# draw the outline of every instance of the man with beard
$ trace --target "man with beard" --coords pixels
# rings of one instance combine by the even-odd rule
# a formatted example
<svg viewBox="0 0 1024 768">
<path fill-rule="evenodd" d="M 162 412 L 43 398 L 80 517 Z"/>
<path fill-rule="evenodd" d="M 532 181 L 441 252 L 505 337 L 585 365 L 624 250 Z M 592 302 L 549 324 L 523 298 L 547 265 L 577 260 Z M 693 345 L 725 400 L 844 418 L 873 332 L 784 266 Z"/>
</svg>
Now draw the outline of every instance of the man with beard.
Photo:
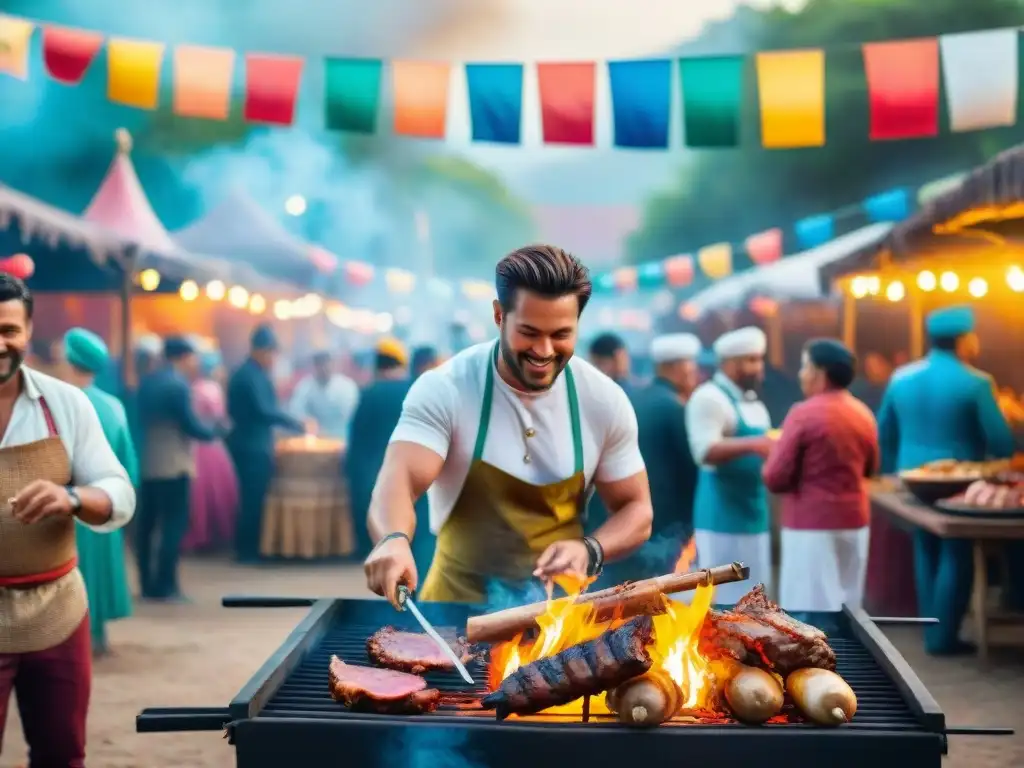
<svg viewBox="0 0 1024 768">
<path fill-rule="evenodd" d="M 770 515 L 768 494 L 762 479 L 762 465 L 774 442 L 767 435 L 771 425 L 768 410 L 756 393 L 764 378 L 765 333 L 755 327 L 746 327 L 723 335 L 713 345 L 719 368 L 712 378 L 697 388 L 686 407 L 686 424 L 693 458 L 701 465 L 694 507 L 695 542 L 700 566 L 706 567 L 739 561 L 749 564 L 752 583 L 771 581 Z M 732 605 L 748 590 L 748 585 L 741 583 L 716 587 L 716 603 Z"/>
<path fill-rule="evenodd" d="M 414 502 L 429 489 L 431 528 L 438 534 L 437 551 L 421 592 L 421 599 L 473 603 L 484 601 L 490 585 L 524 585 L 531 577 L 548 580 L 561 574 L 598 575 L 605 561 L 628 556 L 649 538 L 652 513 L 647 477 L 637 443 L 636 417 L 625 393 L 612 380 L 574 354 L 580 315 L 592 294 L 588 271 L 575 257 L 554 246 L 536 244 L 510 253 L 497 264 L 494 316 L 501 338 L 466 349 L 438 368 L 422 375 L 411 387 L 375 487 L 368 523 L 376 545 L 365 564 L 368 588 L 396 603 L 399 584 L 414 590 L 419 582 L 411 545 L 416 523 Z M 590 537 L 583 534 L 581 515 L 592 482 L 611 513 L 607 522 Z"/>
<path fill-rule="evenodd" d="M 77 566 L 75 532 L 78 521 L 100 533 L 119 530 L 134 514 L 136 493 L 105 437 L 95 409 L 81 389 L 21 365 L 32 336 L 33 299 L 25 284 L 12 276 L 0 275 L 0 501 L 0 738 L 12 690 L 16 692 L 31 765 L 79 768 L 85 765 L 86 720 L 90 694 L 92 658 L 86 589 Z"/>
<path fill-rule="evenodd" d="M 884 474 L 914 468 L 939 459 L 970 461 L 1010 457 L 1014 451 L 1014 437 L 996 401 L 993 378 L 971 366 L 979 352 L 979 341 L 974 332 L 973 309 L 963 306 L 934 311 L 926 320 L 926 329 L 932 345 L 927 357 L 895 371 L 879 411 L 878 424 Z M 972 544 L 971 540 L 942 538 L 920 529 L 915 532 L 915 578 L 920 616 L 937 617 L 940 624 L 924 627 L 925 650 L 938 656 L 971 651 L 971 646 L 959 639 L 959 630 L 970 599 L 972 584 Z M 1010 558 L 1011 565 L 1021 566 L 1020 558 Z"/>
</svg>

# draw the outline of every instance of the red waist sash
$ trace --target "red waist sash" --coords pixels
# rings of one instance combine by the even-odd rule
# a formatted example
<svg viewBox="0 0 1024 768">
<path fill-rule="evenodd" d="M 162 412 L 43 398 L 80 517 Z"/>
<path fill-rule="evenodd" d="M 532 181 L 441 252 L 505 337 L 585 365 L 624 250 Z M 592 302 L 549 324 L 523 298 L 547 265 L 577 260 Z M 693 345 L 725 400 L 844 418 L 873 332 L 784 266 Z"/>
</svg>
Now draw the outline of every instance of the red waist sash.
<svg viewBox="0 0 1024 768">
<path fill-rule="evenodd" d="M 54 569 L 43 573 L 20 576 L 0 576 L 0 588 L 7 587 L 34 587 L 53 582 L 68 574 L 77 567 L 78 559 L 74 557 L 66 563 Z"/>
</svg>

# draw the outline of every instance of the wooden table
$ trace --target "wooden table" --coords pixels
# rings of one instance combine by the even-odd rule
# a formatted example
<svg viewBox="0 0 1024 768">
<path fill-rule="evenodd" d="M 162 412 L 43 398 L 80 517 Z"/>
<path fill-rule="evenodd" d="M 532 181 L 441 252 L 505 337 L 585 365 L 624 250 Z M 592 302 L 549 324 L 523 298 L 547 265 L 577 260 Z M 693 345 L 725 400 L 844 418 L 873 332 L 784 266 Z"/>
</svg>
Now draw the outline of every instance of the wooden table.
<svg viewBox="0 0 1024 768">
<path fill-rule="evenodd" d="M 948 514 L 924 505 L 905 492 L 888 490 L 872 492 L 873 508 L 883 511 L 904 524 L 927 531 L 941 538 L 972 540 L 974 579 L 972 599 L 972 614 L 979 658 L 983 663 L 988 661 L 990 616 L 987 599 L 989 585 L 987 559 L 988 553 L 999 550 L 1007 541 L 1024 540 L 1024 519 L 1000 519 L 992 517 L 966 517 Z M 1002 614 L 997 618 L 1001 621 L 1020 621 L 1021 617 Z"/>
</svg>

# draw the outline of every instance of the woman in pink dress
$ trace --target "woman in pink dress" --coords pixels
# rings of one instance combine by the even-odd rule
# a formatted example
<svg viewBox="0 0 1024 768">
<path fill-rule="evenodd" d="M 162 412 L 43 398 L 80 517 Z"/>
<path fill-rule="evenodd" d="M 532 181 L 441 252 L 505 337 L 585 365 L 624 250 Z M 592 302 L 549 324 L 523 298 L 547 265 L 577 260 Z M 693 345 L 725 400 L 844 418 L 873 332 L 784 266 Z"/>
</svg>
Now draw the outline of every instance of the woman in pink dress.
<svg viewBox="0 0 1024 768">
<path fill-rule="evenodd" d="M 196 475 L 191 486 L 190 526 L 182 546 L 185 551 L 207 550 L 221 547 L 233 541 L 239 494 L 237 477 L 231 458 L 221 440 L 195 444 Z M 194 407 L 198 416 L 208 422 L 222 422 L 227 418 L 223 385 L 224 371 L 219 353 L 212 351 L 202 354 L 201 372 L 192 389 Z"/>
</svg>

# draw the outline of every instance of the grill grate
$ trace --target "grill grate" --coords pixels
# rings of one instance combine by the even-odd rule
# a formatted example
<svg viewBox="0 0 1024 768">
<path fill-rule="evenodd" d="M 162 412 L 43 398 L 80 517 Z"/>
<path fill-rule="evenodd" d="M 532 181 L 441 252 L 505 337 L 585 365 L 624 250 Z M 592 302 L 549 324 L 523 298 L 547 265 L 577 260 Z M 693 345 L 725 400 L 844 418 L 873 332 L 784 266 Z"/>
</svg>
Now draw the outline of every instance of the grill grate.
<svg viewBox="0 0 1024 768">
<path fill-rule="evenodd" d="M 365 646 L 366 639 L 381 625 L 353 624 L 344 621 L 344 616 L 336 616 L 332 626 L 287 678 L 260 712 L 259 717 L 292 718 L 346 718 L 349 713 L 329 695 L 326 670 L 332 653 L 349 664 L 370 665 Z M 858 698 L 858 715 L 845 728 L 858 730 L 915 731 L 923 730 L 891 679 L 859 641 L 841 631 L 830 635 L 829 641 L 837 655 L 838 672 L 852 687 Z M 474 688 L 468 685 L 455 673 L 432 673 L 425 675 L 428 684 L 442 691 L 442 704 L 432 717 L 457 715 L 493 718 L 493 713 L 482 710 L 477 702 L 485 693 L 487 662 L 485 658 L 468 665 L 471 676 L 481 684 Z M 542 714 L 530 720 L 566 723 L 579 718 Z M 804 727 L 796 724 L 779 724 L 766 727 L 791 729 Z M 701 728 L 701 724 L 676 722 L 672 725 Z M 593 719 L 599 723 L 603 718 Z"/>
</svg>

